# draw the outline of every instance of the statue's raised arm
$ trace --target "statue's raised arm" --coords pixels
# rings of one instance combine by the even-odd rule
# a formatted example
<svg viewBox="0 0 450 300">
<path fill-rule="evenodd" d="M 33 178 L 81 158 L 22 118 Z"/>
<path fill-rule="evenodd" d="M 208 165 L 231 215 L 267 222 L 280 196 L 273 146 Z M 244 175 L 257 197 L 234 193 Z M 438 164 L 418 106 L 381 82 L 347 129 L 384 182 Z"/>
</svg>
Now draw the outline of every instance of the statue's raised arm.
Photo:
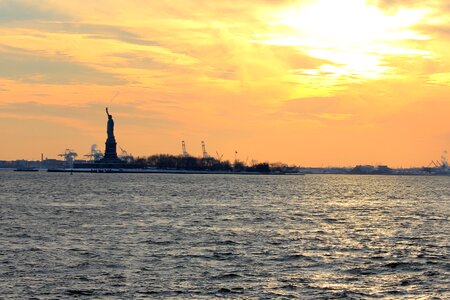
<svg viewBox="0 0 450 300">
<path fill-rule="evenodd" d="M 114 122 L 112 116 L 113 115 L 110 115 L 107 107 L 106 106 L 106 111 L 108 118 L 107 127 L 108 139 L 114 139 Z"/>
</svg>

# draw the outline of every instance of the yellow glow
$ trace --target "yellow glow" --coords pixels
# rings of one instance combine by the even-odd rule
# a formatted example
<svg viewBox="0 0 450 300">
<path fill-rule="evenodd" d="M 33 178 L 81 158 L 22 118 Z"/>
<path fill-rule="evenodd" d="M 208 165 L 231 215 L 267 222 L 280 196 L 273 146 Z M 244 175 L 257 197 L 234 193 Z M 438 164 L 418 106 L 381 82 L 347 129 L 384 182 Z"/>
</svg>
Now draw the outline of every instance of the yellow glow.
<svg viewBox="0 0 450 300">
<path fill-rule="evenodd" d="M 423 40 L 428 38 L 407 28 L 419 22 L 425 14 L 425 10 L 400 10 L 394 15 L 387 15 L 377 7 L 369 5 L 363 0 L 347 0 L 343 1 L 327 0 L 319 0 L 289 8 L 276 14 L 276 25 L 286 26 L 289 30 L 272 34 L 263 43 L 287 46 L 296 46 L 311 56 L 333 62 L 334 66 L 326 65 L 321 67 L 321 71 L 332 72 L 338 76 L 353 76 L 361 79 L 380 77 L 391 69 L 382 64 L 382 55 L 391 54 L 428 54 L 427 52 L 408 49 L 395 45 L 396 42 L 407 40 Z"/>
<path fill-rule="evenodd" d="M 282 12 L 279 17 L 281 23 L 293 28 L 297 30 L 300 34 L 329 46 L 349 46 L 353 45 L 357 46 L 382 40 L 397 39 L 399 35 L 399 31 L 417 22 L 422 17 L 423 11 L 409 11 L 401 10 L 395 15 L 387 16 L 380 9 L 366 4 L 364 0 L 347 0 L 343 1 L 327 0 L 319 0 L 311 3 L 303 8 L 302 6 Z M 422 38 L 417 35 L 413 35 L 412 38 Z"/>
<path fill-rule="evenodd" d="M 450 86 L 450 73 L 437 73 L 429 75 L 429 79 L 428 82 L 432 84 L 443 85 L 445 85 Z"/>
</svg>

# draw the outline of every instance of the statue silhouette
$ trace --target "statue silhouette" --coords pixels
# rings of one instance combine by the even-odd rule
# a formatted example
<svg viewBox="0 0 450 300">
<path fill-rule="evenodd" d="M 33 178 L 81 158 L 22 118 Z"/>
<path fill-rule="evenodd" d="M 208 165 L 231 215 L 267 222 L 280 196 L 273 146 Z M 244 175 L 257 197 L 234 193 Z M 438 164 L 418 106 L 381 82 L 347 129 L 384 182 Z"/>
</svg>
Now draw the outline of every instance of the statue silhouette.
<svg viewBox="0 0 450 300">
<path fill-rule="evenodd" d="M 107 128 L 107 135 L 108 139 L 115 139 L 114 134 L 114 122 L 112 117 L 113 116 L 109 114 L 108 109 L 106 106 L 106 112 L 108 117 Z"/>
<path fill-rule="evenodd" d="M 108 117 L 107 126 L 107 138 L 105 144 L 105 152 L 104 157 L 101 162 L 111 163 L 115 163 L 120 162 L 120 159 L 118 159 L 116 148 L 117 145 L 114 134 L 114 123 L 112 115 L 110 115 L 107 106 L 106 109 L 106 113 Z"/>
</svg>

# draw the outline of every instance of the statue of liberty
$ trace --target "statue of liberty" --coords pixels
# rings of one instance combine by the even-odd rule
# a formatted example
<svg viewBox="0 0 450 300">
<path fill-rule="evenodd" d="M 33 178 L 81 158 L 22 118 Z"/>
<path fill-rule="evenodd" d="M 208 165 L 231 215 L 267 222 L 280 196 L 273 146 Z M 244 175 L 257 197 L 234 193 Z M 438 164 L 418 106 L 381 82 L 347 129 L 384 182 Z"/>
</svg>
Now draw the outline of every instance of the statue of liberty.
<svg viewBox="0 0 450 300">
<path fill-rule="evenodd" d="M 108 107 L 106 107 L 106 112 L 108 117 L 107 128 L 107 139 L 110 140 L 115 140 L 114 133 L 114 122 L 112 116 L 113 115 L 110 115 L 108 111 Z"/>
<path fill-rule="evenodd" d="M 114 134 L 114 122 L 112 117 L 113 116 L 109 114 L 108 108 L 106 106 L 106 113 L 108 117 L 107 126 L 107 139 L 105 143 L 105 152 L 104 157 L 101 162 L 114 163 L 120 162 L 120 159 L 118 159 L 116 148 L 116 142 Z"/>
</svg>

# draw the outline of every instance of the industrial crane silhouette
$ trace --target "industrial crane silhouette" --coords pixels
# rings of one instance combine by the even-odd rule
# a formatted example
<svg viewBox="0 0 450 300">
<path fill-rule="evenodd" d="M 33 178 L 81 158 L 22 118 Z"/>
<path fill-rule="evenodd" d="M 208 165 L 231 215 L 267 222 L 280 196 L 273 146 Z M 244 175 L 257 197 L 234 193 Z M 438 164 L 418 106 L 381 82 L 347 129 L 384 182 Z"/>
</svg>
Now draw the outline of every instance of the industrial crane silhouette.
<svg viewBox="0 0 450 300">
<path fill-rule="evenodd" d="M 203 158 L 210 158 L 210 157 L 206 150 L 206 145 L 204 141 L 201 141 L 202 148 L 202 152 Z"/>
<path fill-rule="evenodd" d="M 220 155 L 217 150 L 216 152 L 218 161 L 221 161 L 223 157 L 224 154 L 222 154 Z"/>
<path fill-rule="evenodd" d="M 132 155 L 133 154 L 128 154 L 128 152 L 124 150 L 124 149 L 119 146 L 119 147 L 121 151 L 121 153 L 120 158 L 125 161 L 128 162 L 132 162 L 134 158 Z"/>
<path fill-rule="evenodd" d="M 441 158 L 439 162 L 438 160 L 436 161 L 432 160 L 428 166 L 429 167 L 433 166 L 438 169 L 446 169 L 449 167 L 448 158 L 448 152 L 445 150 L 441 156 Z"/>
<path fill-rule="evenodd" d="M 441 156 L 441 165 L 443 168 L 447 168 L 449 167 L 448 158 L 448 154 L 446 150 L 445 150 Z"/>
<path fill-rule="evenodd" d="M 184 139 L 182 142 L 182 156 L 186 157 L 190 156 L 186 149 L 186 145 Z"/>
<path fill-rule="evenodd" d="M 103 158 L 103 153 L 98 149 L 96 144 L 93 144 L 91 147 L 91 152 L 88 154 L 84 155 L 84 156 L 89 158 L 90 161 L 95 161 L 99 160 Z"/>
<path fill-rule="evenodd" d="M 67 167 L 73 167 L 73 164 L 74 160 L 78 155 L 77 153 L 70 149 L 65 149 L 65 152 L 60 154 L 58 154 L 58 156 L 63 157 L 66 163 Z"/>
</svg>

